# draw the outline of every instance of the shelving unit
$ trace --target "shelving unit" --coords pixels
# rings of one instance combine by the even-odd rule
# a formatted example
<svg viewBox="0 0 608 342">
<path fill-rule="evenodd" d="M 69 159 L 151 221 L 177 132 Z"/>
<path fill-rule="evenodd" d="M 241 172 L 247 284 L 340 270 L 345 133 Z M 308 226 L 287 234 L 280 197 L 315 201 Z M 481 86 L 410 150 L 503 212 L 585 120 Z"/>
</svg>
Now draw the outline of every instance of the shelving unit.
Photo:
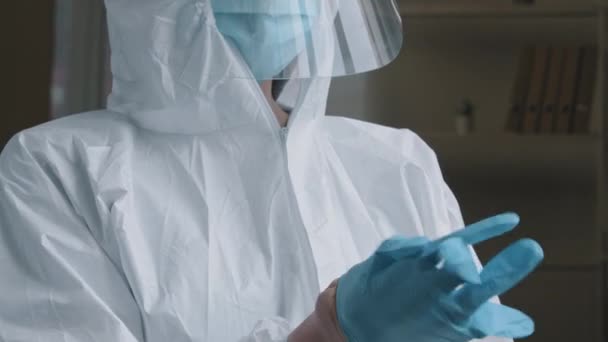
<svg viewBox="0 0 608 342">
<path fill-rule="evenodd" d="M 515 232 L 475 247 L 482 260 L 487 260 L 514 240 L 524 237 L 536 238 L 545 248 L 545 261 L 536 273 L 502 298 L 506 303 L 522 309 L 535 318 L 537 330 L 529 342 L 608 342 L 608 105 L 608 0 L 536 0 L 536 6 L 514 6 L 511 0 L 399 0 L 401 12 L 404 19 L 405 44 L 401 54 L 392 64 L 372 73 L 335 80 L 327 111 L 390 126 L 409 129 L 420 135 L 436 152 L 445 178 L 458 200 L 466 221 L 471 222 L 503 211 L 517 211 L 522 218 L 522 224 Z M 509 134 L 504 131 L 521 48 L 531 45 L 576 46 L 597 44 L 600 56 L 590 135 L 525 135 Z M 457 136 L 453 118 L 465 98 L 475 105 L 475 129 L 472 135 Z"/>
<path fill-rule="evenodd" d="M 602 6 L 601 2 L 589 1 L 538 1 L 536 5 L 515 5 L 510 1 L 415 1 L 402 0 L 400 8 L 401 14 L 408 17 L 473 17 L 477 16 L 484 17 L 553 17 L 557 16 L 568 17 L 587 17 L 597 15 L 598 7 Z"/>
<path fill-rule="evenodd" d="M 409 129 L 420 135 L 436 152 L 445 178 L 458 200 L 466 221 L 470 222 L 504 211 L 518 211 L 523 223 L 515 232 L 475 247 L 482 260 L 486 260 L 516 239 L 528 236 L 539 241 L 545 249 L 545 261 L 536 273 L 501 298 L 508 304 L 522 309 L 535 319 L 537 331 L 527 342 L 608 342 L 608 107 L 608 0 L 536 0 L 536 6 L 515 7 L 510 0 L 400 0 L 401 12 L 404 19 L 405 44 L 401 54 L 392 64 L 372 73 L 336 79 L 333 84 L 327 111 L 390 126 Z M 519 135 L 506 133 L 505 128 L 513 85 L 522 48 L 531 45 L 574 46 L 597 44 L 600 57 L 592 119 L 592 135 Z M 454 117 L 465 98 L 475 105 L 475 129 L 472 135 L 458 136 L 454 127 Z"/>
<path fill-rule="evenodd" d="M 551 43 L 596 43 L 594 33 L 597 28 L 598 15 L 587 11 L 573 12 L 538 12 L 519 15 L 515 13 L 501 14 L 499 12 L 477 13 L 470 12 L 449 14 L 445 13 L 438 14 L 420 13 L 407 17 L 406 28 L 406 39 L 416 42 L 423 40 L 431 40 L 435 42 L 447 41 L 452 35 L 453 43 L 465 43 L 460 37 L 465 38 L 471 42 L 487 44 L 528 44 L 540 41 Z M 415 31 L 417 34 L 407 34 Z M 554 32 L 564 32 L 558 35 Z M 447 36 L 446 32 L 451 32 Z"/>
<path fill-rule="evenodd" d="M 437 153 L 446 178 L 459 199 L 464 213 L 470 219 L 505 209 L 519 211 L 523 220 L 522 228 L 511 236 L 480 246 L 479 253 L 485 259 L 511 241 L 526 236 L 539 240 L 546 250 L 546 260 L 540 270 L 519 288 L 504 297 L 506 301 L 522 307 L 537 319 L 538 332 L 529 341 L 557 342 L 566 341 L 600 342 L 608 340 L 608 265 L 608 0 L 537 0 L 535 5 L 514 5 L 510 0 L 401 0 L 400 4 L 406 32 L 405 57 L 383 75 L 371 77 L 372 88 L 388 102 L 379 110 L 384 113 L 397 103 L 410 108 L 409 112 L 383 117 L 381 123 L 410 128 L 419 133 Z M 591 135 L 517 135 L 504 132 L 512 74 L 515 70 L 515 51 L 529 44 L 561 45 L 598 45 L 599 67 Z M 458 137 L 450 128 L 450 105 L 458 101 L 453 89 L 474 95 L 483 114 L 479 119 L 478 133 Z M 409 102 L 392 94 L 397 84 L 390 75 L 400 71 L 411 72 L 410 76 L 402 74 L 401 86 L 414 99 Z M 427 74 L 408 66 L 414 64 L 420 70 L 426 62 Z M 369 107 L 382 106 L 377 99 Z M 420 98 L 425 98 L 429 102 L 420 104 Z"/>
<path fill-rule="evenodd" d="M 506 134 L 475 134 L 464 136 L 435 134 L 421 135 L 424 140 L 432 143 L 433 147 L 443 164 L 452 165 L 452 170 L 459 170 L 470 173 L 474 172 L 487 173 L 490 169 L 495 177 L 527 177 L 533 180 L 543 180 L 549 182 L 556 182 L 566 178 L 580 181 L 579 183 L 594 183 L 598 175 L 599 161 L 597 157 L 597 149 L 602 140 L 602 136 L 596 135 L 581 136 L 569 135 L 554 135 L 550 136 Z"/>
</svg>

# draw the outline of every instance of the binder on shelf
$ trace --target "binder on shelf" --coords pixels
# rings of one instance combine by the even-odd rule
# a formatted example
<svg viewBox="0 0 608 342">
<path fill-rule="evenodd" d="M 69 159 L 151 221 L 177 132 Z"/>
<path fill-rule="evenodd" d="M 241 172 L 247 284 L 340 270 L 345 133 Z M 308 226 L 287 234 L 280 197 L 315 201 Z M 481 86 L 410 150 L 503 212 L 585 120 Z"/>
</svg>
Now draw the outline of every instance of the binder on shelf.
<svg viewBox="0 0 608 342">
<path fill-rule="evenodd" d="M 590 122 L 597 72 L 598 52 L 595 47 L 589 46 L 582 48 L 582 56 L 580 66 L 580 76 L 578 82 L 575 101 L 573 117 L 573 132 L 576 134 L 586 134 L 590 132 Z"/>
<path fill-rule="evenodd" d="M 542 133 L 552 133 L 554 130 L 555 117 L 560 88 L 560 84 L 563 72 L 563 66 L 565 51 L 563 48 L 554 47 L 556 48 L 551 48 L 550 53 L 551 54 L 546 85 L 543 98 L 543 104 L 541 110 L 540 116 L 539 131 Z"/>
<path fill-rule="evenodd" d="M 565 52 L 563 73 L 558 104 L 558 112 L 556 117 L 555 130 L 558 133 L 566 134 L 572 132 L 572 120 L 573 110 L 576 93 L 577 80 L 579 76 L 579 66 L 581 62 L 581 49 L 577 47 L 568 47 Z"/>
<path fill-rule="evenodd" d="M 518 65 L 518 68 L 514 84 L 512 89 L 509 113 L 508 114 L 506 129 L 512 132 L 521 132 L 523 116 L 525 111 L 526 101 L 529 89 L 530 76 L 534 59 L 534 48 L 530 46 L 522 49 Z"/>
<path fill-rule="evenodd" d="M 534 58 L 530 80 L 526 106 L 523 119 L 522 130 L 525 133 L 537 133 L 540 110 L 542 105 L 545 86 L 546 86 L 547 76 L 550 59 L 550 47 L 539 47 L 534 48 Z"/>
</svg>

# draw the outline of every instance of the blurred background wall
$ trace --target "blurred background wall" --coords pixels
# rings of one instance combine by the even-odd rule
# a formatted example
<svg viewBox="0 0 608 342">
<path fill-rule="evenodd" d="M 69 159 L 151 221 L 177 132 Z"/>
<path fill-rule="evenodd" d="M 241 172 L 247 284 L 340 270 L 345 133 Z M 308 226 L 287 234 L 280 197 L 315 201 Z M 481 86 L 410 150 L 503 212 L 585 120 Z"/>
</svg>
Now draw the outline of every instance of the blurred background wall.
<svg viewBox="0 0 608 342">
<path fill-rule="evenodd" d="M 522 224 L 516 233 L 484 244 L 477 249 L 481 258 L 487 260 L 508 243 L 523 237 L 531 237 L 541 242 L 546 252 L 545 262 L 538 271 L 521 285 L 503 296 L 503 301 L 523 309 L 535 318 L 538 332 L 528 340 L 541 342 L 572 341 L 608 341 L 606 317 L 607 303 L 606 235 L 608 230 L 606 125 L 608 120 L 607 53 L 608 40 L 606 3 L 590 0 L 539 0 L 533 1 L 477 0 L 401 0 L 400 4 L 404 21 L 405 47 L 398 59 L 386 68 L 373 73 L 337 80 L 333 84 L 329 107 L 329 113 L 347 113 L 354 117 L 395 127 L 411 129 L 422 136 L 437 153 L 446 179 L 459 200 L 466 221 L 470 222 L 507 210 L 518 212 L 522 218 Z M 507 127 L 517 89 L 515 85 L 522 74 L 522 55 L 529 49 L 551 49 L 552 55 L 547 63 L 540 95 L 539 117 L 544 112 L 551 83 L 555 82 L 561 91 L 564 71 L 557 68 L 558 80 L 549 81 L 552 60 L 558 60 L 556 51 L 584 46 L 598 47 L 591 89 L 590 118 L 586 128 L 579 131 L 559 132 L 544 129 L 516 130 Z M 584 82 L 579 79 L 573 90 L 582 102 Z M 527 102 L 531 102 L 531 89 L 526 89 Z"/>
<path fill-rule="evenodd" d="M 9 82 L 3 82 L 2 91 L 3 95 L 4 113 L 0 119 L 0 148 L 5 144 L 9 137 L 23 129 L 48 120 L 50 100 L 49 85 L 51 80 L 54 22 L 53 18 L 54 10 L 54 1 L 44 1 L 26 1 L 10 2 L 2 13 L 2 22 L 7 25 L 2 31 L 5 44 L 2 49 L 2 64 L 3 74 L 8 76 Z M 16 18 L 27 18 L 27 20 L 20 20 Z"/>
<path fill-rule="evenodd" d="M 400 0 L 406 36 L 405 47 L 398 59 L 382 70 L 366 74 L 336 79 L 332 85 L 327 112 L 416 131 L 436 150 L 446 178 L 459 200 L 467 222 L 505 211 L 517 211 L 522 217 L 522 226 L 516 233 L 481 246 L 479 252 L 484 261 L 511 241 L 525 236 L 539 240 L 546 250 L 546 261 L 537 273 L 503 297 L 504 301 L 531 314 L 537 322 L 537 332 L 529 342 L 606 341 L 606 291 L 606 231 L 608 223 L 607 184 L 608 68 L 608 13 L 606 1 L 593 0 Z M 15 24 L 21 37 L 10 46 L 16 60 L 4 66 L 15 79 L 9 90 L 15 92 L 6 114 L 0 118 L 0 146 L 17 131 L 53 118 L 103 107 L 110 85 L 107 38 L 101 0 L 19 1 L 14 17 L 29 19 Z M 587 130 L 576 134 L 541 131 L 527 132 L 508 130 L 507 123 L 513 104 L 515 85 L 522 69 L 522 52 L 531 47 L 550 47 L 555 49 L 594 45 L 598 57 L 592 90 L 591 117 Z"/>
</svg>

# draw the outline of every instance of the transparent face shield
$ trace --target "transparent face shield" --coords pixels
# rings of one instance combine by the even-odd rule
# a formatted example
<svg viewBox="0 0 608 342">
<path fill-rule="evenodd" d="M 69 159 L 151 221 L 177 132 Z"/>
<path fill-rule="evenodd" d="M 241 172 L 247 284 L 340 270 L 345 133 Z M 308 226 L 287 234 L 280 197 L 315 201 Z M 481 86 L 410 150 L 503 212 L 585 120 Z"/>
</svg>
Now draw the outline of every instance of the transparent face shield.
<svg viewBox="0 0 608 342">
<path fill-rule="evenodd" d="M 402 24 L 397 5 L 393 0 L 212 0 L 211 4 L 215 21 L 214 25 L 229 45 L 231 45 L 247 67 L 230 71 L 230 78 L 254 78 L 258 80 L 285 79 L 294 79 L 341 76 L 360 73 L 380 68 L 391 62 L 397 57 L 403 43 Z"/>
</svg>

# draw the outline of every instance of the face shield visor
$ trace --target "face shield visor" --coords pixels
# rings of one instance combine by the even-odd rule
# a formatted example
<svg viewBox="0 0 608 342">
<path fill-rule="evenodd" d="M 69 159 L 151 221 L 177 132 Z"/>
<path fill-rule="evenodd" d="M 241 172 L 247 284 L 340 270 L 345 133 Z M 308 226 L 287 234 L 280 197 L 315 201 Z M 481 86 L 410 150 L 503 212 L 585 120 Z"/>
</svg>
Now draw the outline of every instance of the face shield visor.
<svg viewBox="0 0 608 342">
<path fill-rule="evenodd" d="M 232 69 L 229 78 L 253 78 L 259 80 L 284 79 L 295 79 L 342 76 L 360 73 L 381 68 L 396 58 L 401 48 L 403 39 L 401 18 L 394 0 L 212 0 L 211 4 L 216 28 L 235 52 L 246 67 Z M 185 13 L 181 17 L 188 17 L 191 13 Z"/>
</svg>

